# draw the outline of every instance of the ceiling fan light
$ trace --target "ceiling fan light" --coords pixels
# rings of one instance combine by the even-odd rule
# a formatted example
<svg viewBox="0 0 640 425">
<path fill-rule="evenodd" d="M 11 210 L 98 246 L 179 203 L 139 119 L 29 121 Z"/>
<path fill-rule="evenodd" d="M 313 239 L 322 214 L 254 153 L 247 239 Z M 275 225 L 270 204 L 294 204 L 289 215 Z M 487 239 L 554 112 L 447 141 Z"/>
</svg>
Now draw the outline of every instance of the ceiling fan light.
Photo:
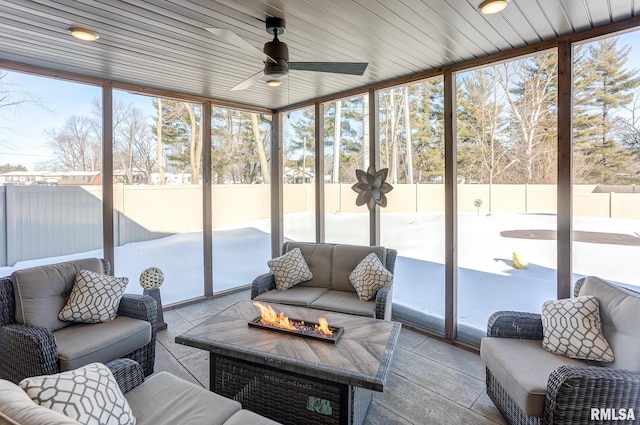
<svg viewBox="0 0 640 425">
<path fill-rule="evenodd" d="M 266 83 L 268 86 L 275 87 L 280 86 L 282 83 L 282 81 L 275 79 L 270 79 L 272 80 L 267 80 Z"/>
<path fill-rule="evenodd" d="M 72 36 L 78 39 L 85 41 L 94 41 L 99 39 L 99 34 L 93 31 L 81 28 L 71 27 L 73 28 L 69 28 L 69 31 Z"/>
<path fill-rule="evenodd" d="M 484 0 L 479 4 L 478 8 L 481 13 L 486 14 L 493 14 L 498 13 L 504 10 L 508 4 L 510 0 Z"/>
</svg>

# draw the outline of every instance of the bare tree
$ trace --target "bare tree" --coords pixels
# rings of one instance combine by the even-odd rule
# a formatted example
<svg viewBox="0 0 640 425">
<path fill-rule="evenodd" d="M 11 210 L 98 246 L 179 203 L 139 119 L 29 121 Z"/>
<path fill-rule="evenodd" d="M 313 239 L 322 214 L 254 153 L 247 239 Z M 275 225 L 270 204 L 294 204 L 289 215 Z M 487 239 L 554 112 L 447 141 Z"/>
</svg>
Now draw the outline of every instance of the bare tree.
<svg viewBox="0 0 640 425">
<path fill-rule="evenodd" d="M 369 164 L 369 148 L 370 144 L 369 123 L 369 118 L 370 114 L 369 107 L 369 97 L 367 93 L 363 97 L 363 134 L 362 169 L 367 171 Z"/>
<path fill-rule="evenodd" d="M 162 104 L 162 98 L 157 98 L 157 111 L 156 134 L 156 155 L 157 165 L 159 176 L 159 184 L 165 184 L 164 167 L 163 147 L 162 138 L 163 133 L 162 132 L 163 115 Z"/>
<path fill-rule="evenodd" d="M 71 116 L 66 119 L 65 123 L 61 129 L 57 131 L 53 129 L 47 132 L 54 155 L 54 160 L 62 166 L 65 171 L 101 171 L 101 139 L 100 134 L 96 134 L 96 128 L 99 127 L 94 120 L 86 116 Z"/>
<path fill-rule="evenodd" d="M 406 170 L 406 183 L 413 184 L 413 164 L 412 151 L 411 128 L 411 121 L 409 99 L 409 86 L 405 86 L 403 89 L 404 99 L 403 97 L 404 113 L 404 119 L 406 150 L 405 154 Z"/>
<path fill-rule="evenodd" d="M 193 104 L 185 102 L 180 102 L 188 113 L 190 128 L 190 152 L 191 174 L 191 184 L 198 184 L 201 173 L 202 161 L 202 134 L 199 121 L 196 117 Z"/>
<path fill-rule="evenodd" d="M 513 140 L 518 141 L 517 160 L 522 166 L 525 178 L 524 183 L 537 183 L 544 178 L 536 173 L 536 165 L 541 159 L 548 158 L 544 145 L 549 139 L 545 124 L 553 121 L 551 105 L 555 102 L 556 90 L 557 55 L 553 53 L 544 53 L 525 59 L 504 63 L 501 68 L 493 68 L 498 74 L 496 80 L 502 87 L 510 107 L 510 111 L 515 118 L 514 122 L 515 126 L 514 133 L 518 136 Z"/>
<path fill-rule="evenodd" d="M 152 133 L 150 128 L 142 111 L 131 104 L 117 103 L 114 106 L 114 163 L 125 172 L 125 183 L 132 184 L 137 181 L 136 174 L 142 171 L 145 175 L 145 181 L 149 183 L 151 175 L 153 163 L 150 161 L 155 160 L 154 148 L 152 145 Z"/>
<path fill-rule="evenodd" d="M 32 95 L 28 91 L 20 89 L 20 88 L 10 80 L 10 72 L 0 70 L 0 117 L 6 117 L 9 113 L 17 111 L 21 106 L 28 103 L 39 104 L 39 100 Z M 18 147 L 11 146 L 6 140 L 0 139 L 0 146 L 14 149 Z M 5 131 L 8 133 L 11 129 L 4 128 L 0 128 L 0 130 Z"/>
<path fill-rule="evenodd" d="M 266 184 L 270 184 L 270 179 L 269 166 L 265 152 L 263 141 L 260 132 L 260 128 L 257 114 L 251 113 L 252 128 L 255 141 L 257 147 L 263 181 Z M 303 162 L 303 169 L 304 167 L 304 160 Z"/>
<path fill-rule="evenodd" d="M 341 126 L 342 111 L 341 108 L 342 104 L 342 100 L 336 101 L 335 112 L 334 136 L 333 147 L 333 158 L 332 179 L 332 183 L 339 183 L 340 181 L 339 175 L 340 157 L 341 133 L 342 124 Z"/>
<path fill-rule="evenodd" d="M 0 70 L 0 108 L 7 109 L 16 108 L 23 104 L 38 101 L 29 92 L 19 89 L 15 84 L 10 81 L 10 76 L 9 72 Z"/>
</svg>

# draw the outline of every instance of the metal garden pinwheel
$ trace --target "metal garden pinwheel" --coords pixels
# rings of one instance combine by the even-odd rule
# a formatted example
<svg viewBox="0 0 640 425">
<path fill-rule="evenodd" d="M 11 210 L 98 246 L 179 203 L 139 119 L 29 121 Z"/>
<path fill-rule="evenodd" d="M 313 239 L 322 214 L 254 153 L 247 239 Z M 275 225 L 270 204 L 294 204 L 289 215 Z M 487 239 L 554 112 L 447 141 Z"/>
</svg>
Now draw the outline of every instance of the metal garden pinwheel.
<svg viewBox="0 0 640 425">
<path fill-rule="evenodd" d="M 388 174 L 388 168 L 386 168 L 376 171 L 374 166 L 369 166 L 366 172 L 362 170 L 356 170 L 356 175 L 358 182 L 351 187 L 358 195 L 356 201 L 356 206 L 361 206 L 366 204 L 369 210 L 373 211 L 376 205 L 380 205 L 382 207 L 386 207 L 387 203 L 386 193 L 390 192 L 393 188 L 391 184 L 385 182 Z"/>
</svg>

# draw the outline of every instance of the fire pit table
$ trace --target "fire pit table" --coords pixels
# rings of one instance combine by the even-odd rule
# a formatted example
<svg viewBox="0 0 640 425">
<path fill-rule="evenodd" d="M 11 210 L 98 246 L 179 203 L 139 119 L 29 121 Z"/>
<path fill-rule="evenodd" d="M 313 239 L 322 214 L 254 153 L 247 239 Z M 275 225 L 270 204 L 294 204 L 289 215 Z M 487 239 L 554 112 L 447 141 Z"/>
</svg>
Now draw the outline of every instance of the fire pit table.
<svg viewBox="0 0 640 425">
<path fill-rule="evenodd" d="M 240 300 L 174 339 L 178 343 L 210 351 L 210 385 L 212 391 L 239 401 L 243 407 L 285 424 L 349 424 L 359 425 L 363 422 L 372 398 L 372 391 L 382 392 L 388 375 L 390 364 L 401 327 L 400 323 L 358 316 L 304 308 L 272 304 L 274 309 L 292 317 L 314 323 L 321 317 L 326 319 L 330 326 L 342 328 L 340 339 L 334 343 L 274 331 L 247 325 L 260 313 L 250 300 Z"/>
</svg>

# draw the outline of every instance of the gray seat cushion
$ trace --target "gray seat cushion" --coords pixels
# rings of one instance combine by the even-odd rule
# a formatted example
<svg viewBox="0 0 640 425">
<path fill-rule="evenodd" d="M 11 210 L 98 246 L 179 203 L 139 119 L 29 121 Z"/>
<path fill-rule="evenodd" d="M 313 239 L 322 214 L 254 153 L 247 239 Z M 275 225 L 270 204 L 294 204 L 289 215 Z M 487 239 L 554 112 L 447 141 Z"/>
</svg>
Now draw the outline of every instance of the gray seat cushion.
<svg viewBox="0 0 640 425">
<path fill-rule="evenodd" d="M 314 301 L 330 290 L 326 288 L 302 287 L 297 285 L 284 291 L 277 290 L 273 290 L 265 292 L 254 298 L 254 301 L 257 301 L 269 303 L 277 303 L 290 305 L 307 307 Z"/>
<path fill-rule="evenodd" d="M 16 307 L 16 319 L 18 323 L 46 328 L 53 331 L 69 326 L 71 323 L 58 320 L 58 314 L 65 304 L 75 282 L 75 276 L 81 270 L 87 270 L 99 273 L 104 273 L 103 262 L 96 258 L 88 258 L 54 264 L 35 267 L 16 271 L 12 273 L 11 277 L 14 288 Z"/>
<path fill-rule="evenodd" d="M 127 393 L 125 395 L 137 420 L 137 425 L 152 425 L 199 424 L 221 425 L 241 409 L 240 403 L 224 397 L 181 379 L 167 372 L 161 372 L 150 377 L 143 383 Z"/>
<path fill-rule="evenodd" d="M 278 425 L 279 423 L 257 414 L 248 410 L 242 409 L 233 415 L 224 425 Z"/>
<path fill-rule="evenodd" d="M 586 277 L 578 295 L 593 295 L 598 299 L 600 306 L 600 315 L 603 333 L 614 354 L 614 362 L 602 364 L 606 367 L 640 372 L 640 313 L 640 295 L 623 287 L 592 276 Z"/>
<path fill-rule="evenodd" d="M 343 291 L 331 290 L 321 296 L 310 304 L 311 308 L 350 314 L 375 318 L 375 300 L 365 302 L 361 301 L 356 293 Z"/>
<path fill-rule="evenodd" d="M 563 365 L 576 365 L 585 366 L 589 363 L 548 352 L 543 348 L 540 340 L 527 340 L 491 337 L 484 337 L 481 342 L 480 356 L 495 378 L 520 408 L 529 416 L 542 417 L 544 411 L 544 407 L 548 378 L 554 370 Z"/>
<path fill-rule="evenodd" d="M 60 370 L 64 371 L 74 369 L 94 362 L 107 363 L 112 360 L 119 358 L 151 342 L 151 326 L 149 322 L 124 316 L 120 316 L 110 322 L 94 324 L 74 324 L 54 332 L 58 351 Z"/>
</svg>

